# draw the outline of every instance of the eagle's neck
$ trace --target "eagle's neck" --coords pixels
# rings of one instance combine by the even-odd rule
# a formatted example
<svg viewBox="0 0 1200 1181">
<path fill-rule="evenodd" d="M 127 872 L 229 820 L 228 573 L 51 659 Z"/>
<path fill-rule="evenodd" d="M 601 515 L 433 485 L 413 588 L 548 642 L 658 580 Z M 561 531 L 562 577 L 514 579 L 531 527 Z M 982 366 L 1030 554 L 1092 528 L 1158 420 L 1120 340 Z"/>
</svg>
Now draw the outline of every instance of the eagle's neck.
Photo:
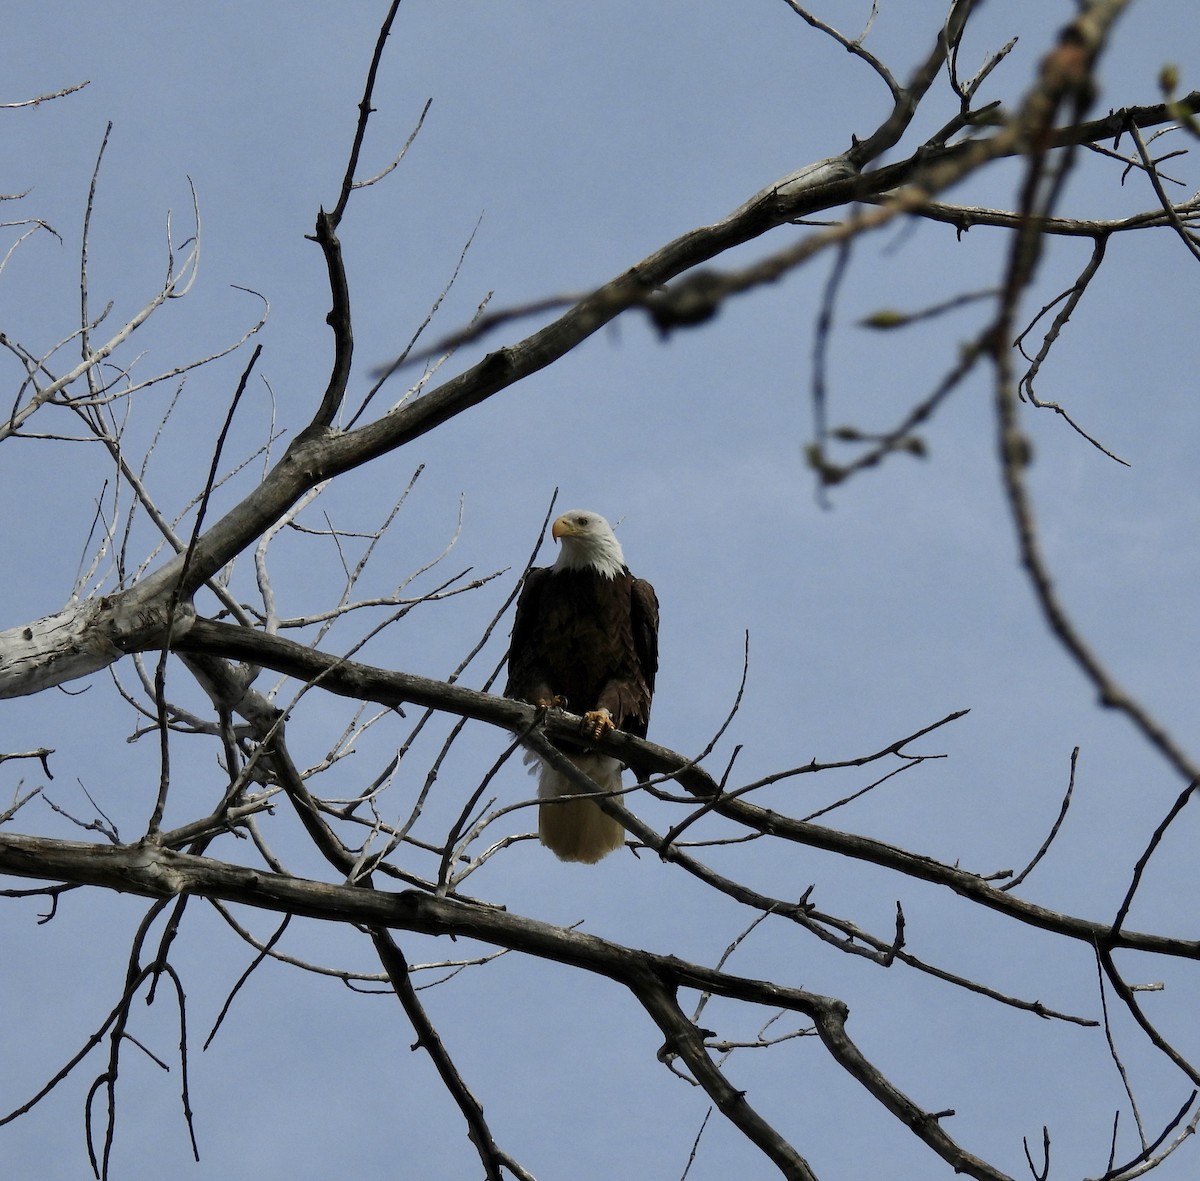
<svg viewBox="0 0 1200 1181">
<path fill-rule="evenodd" d="M 603 577 L 611 579 L 625 571 L 625 563 L 622 549 L 615 536 L 610 533 L 606 536 L 564 538 L 560 552 L 553 566 L 554 571 L 575 570 L 591 570 Z"/>
</svg>

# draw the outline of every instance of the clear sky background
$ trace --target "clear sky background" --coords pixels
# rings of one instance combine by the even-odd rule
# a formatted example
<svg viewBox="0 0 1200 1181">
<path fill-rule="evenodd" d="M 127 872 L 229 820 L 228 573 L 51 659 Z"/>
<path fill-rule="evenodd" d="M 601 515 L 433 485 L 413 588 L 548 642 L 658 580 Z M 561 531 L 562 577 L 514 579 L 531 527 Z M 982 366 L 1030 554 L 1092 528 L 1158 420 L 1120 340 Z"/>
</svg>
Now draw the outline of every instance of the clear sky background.
<svg viewBox="0 0 1200 1181">
<path fill-rule="evenodd" d="M 701 750 L 733 703 L 750 632 L 746 697 L 713 766 L 739 744 L 738 781 L 810 761 L 862 756 L 964 707 L 970 715 L 913 747 L 931 760 L 833 816 L 834 824 L 985 873 L 1024 866 L 1053 822 L 1078 745 L 1077 798 L 1058 844 L 1020 892 L 1036 902 L 1101 921 L 1112 918 L 1139 853 L 1182 785 L 1122 720 L 1109 715 L 1048 633 L 1020 571 L 999 481 L 987 381 L 968 382 L 923 432 L 928 458 L 896 457 L 819 501 L 805 461 L 815 317 L 831 260 L 826 259 L 730 304 L 709 325 L 664 339 L 629 315 L 555 365 L 407 448 L 337 482 L 319 504 L 341 528 L 375 528 L 419 465 L 425 468 L 377 560 L 372 587 L 389 588 L 458 539 L 420 589 L 461 570 L 510 572 L 475 594 L 419 609 L 371 644 L 364 659 L 429 676 L 448 675 L 510 590 L 552 497 L 616 520 L 631 568 L 655 584 L 662 604 L 661 669 L 650 737 L 683 753 Z M 422 132 L 394 174 L 353 198 L 343 229 L 356 333 L 357 391 L 411 338 L 472 243 L 428 339 L 460 329 L 490 293 L 494 309 L 599 285 L 674 236 L 721 217 L 774 179 L 868 135 L 888 111 L 879 79 L 775 0 L 551 5 L 522 0 L 404 1 L 381 71 L 362 174 L 385 167 L 433 98 Z M 303 237 L 336 196 L 384 3 L 16 3 L 6 22 L 1 103 L 91 80 L 83 92 L 32 110 L 0 111 L 5 193 L 30 192 L 0 213 L 46 220 L 0 271 L 0 331 L 44 351 L 77 325 L 79 239 L 89 180 L 107 122 L 113 123 L 92 215 L 91 306 L 128 318 L 162 282 L 166 217 L 187 237 L 194 184 L 204 228 L 198 285 L 138 332 L 139 373 L 160 372 L 235 341 L 271 303 L 236 455 L 250 454 L 275 422 L 289 436 L 309 419 L 329 371 L 328 289 L 318 248 Z M 1131 466 L 1114 464 L 1049 412 L 1025 412 L 1041 538 L 1064 601 L 1118 679 L 1195 755 L 1198 549 L 1196 265 L 1168 229 L 1115 238 L 1104 269 L 1044 368 L 1039 387 Z M 339 982 L 268 963 L 253 976 L 209 1051 L 198 1048 L 251 953 L 209 909 L 191 906 L 177 958 L 189 999 L 192 1098 L 202 1160 L 191 1164 L 177 1081 L 132 1050 L 122 1068 L 115 1177 L 475 1176 L 480 1169 L 461 1122 L 390 996 L 354 997 Z M 510 955 L 423 995 L 501 1144 L 541 1178 L 679 1177 L 709 1104 L 655 1060 L 660 1034 L 618 987 Z M 1050 1123 L 1055 1178 L 1102 1174 L 1115 1109 L 1122 1108 L 1119 1158 L 1134 1154 L 1132 1120 L 1102 1034 L 1001 1009 L 912 972 L 841 956 L 785 923 L 763 923 L 728 967 L 845 998 L 858 1045 L 925 1107 L 958 1111 L 948 1127 L 964 1146 L 1016 1175 Z M 997 283 L 1006 236 L 919 223 L 859 242 L 842 291 L 829 363 L 830 421 L 886 430 L 939 379 L 987 313 L 971 308 L 909 333 L 872 334 L 855 323 L 877 308 L 912 309 Z M 796 847 L 764 851 L 714 850 L 709 860 L 787 898 L 814 884 L 816 904 L 884 936 L 902 898 L 913 953 L 1001 990 L 1094 1018 L 1100 1009 L 1092 957 L 889 874 Z M 21 1104 L 76 1051 L 116 1001 L 141 900 L 76 892 L 42 928 L 39 901 L 4 905 L 0 992 L 7 1018 L 0 1108 Z M 753 916 L 646 857 L 623 852 L 592 868 L 563 865 L 525 841 L 472 878 L 472 893 L 525 914 L 712 965 Z M 951 1176 L 808 1040 L 734 1056 L 729 1073 L 825 1178 Z M 71 594 L 109 460 L 88 445 L 9 441 L 1 462 L 2 628 L 58 611 Z M 92 797 L 130 841 L 144 829 L 158 780 L 156 740 L 125 741 L 139 722 L 101 674 L 80 694 L 4 702 L 1 748 L 55 747 L 50 798 L 87 820 Z M 1178 62 L 1185 92 L 1200 84 L 1193 3 L 1133 4 L 1103 61 L 1098 108 L 1158 102 L 1158 69 Z M 245 352 L 193 374 L 146 475 L 170 516 L 200 488 Z M 4 1175 L 67 1181 L 89 1175 L 80 1115 L 98 1055 L 29 1115 L 0 1130 Z M 984 91 L 1011 104 L 1074 4 L 1024 0 L 984 6 L 965 45 L 966 73 L 1015 34 L 1021 39 Z M 1195 938 L 1197 815 L 1184 813 L 1154 864 L 1129 925 Z M 342 575 L 332 546 L 283 538 L 271 559 L 283 615 L 328 606 Z M 1148 183 L 1108 160 L 1085 157 L 1060 212 L 1115 218 L 1157 205 Z M 1196 1060 L 1196 974 L 1180 964 L 1127 961 L 1154 1018 Z M 1120 1016 L 1114 1031 L 1152 1136 L 1191 1090 Z M 902 75 L 928 50 L 941 6 L 885 0 L 866 44 Z M 476 727 L 443 767 L 427 819 L 445 827 L 505 742 Z M 170 823 L 203 814 L 222 787 L 213 749 L 180 741 Z M 769 1177 L 772 1167 L 713 1116 L 690 1177 Z M 295 923 L 284 949 L 324 963 L 378 970 L 361 935 Z M 323 781 L 328 795 L 358 792 L 408 731 L 391 719 Z M 347 720 L 346 706 L 313 696 L 291 734 L 299 762 L 319 761 Z M 762 801 L 802 815 L 871 781 L 864 772 L 793 780 Z M 1091 243 L 1054 240 L 1026 310 L 1034 311 L 1074 281 Z M 952 193 L 961 202 L 1011 208 L 1019 172 L 1007 164 Z M 138 1014 L 137 1037 L 170 1060 L 179 1034 L 164 1003 Z M 176 383 L 139 401 L 128 443 L 140 460 Z M 703 1021 L 727 1037 L 752 1037 L 756 1019 L 713 1003 Z M 435 382 L 536 325 L 511 325 L 447 362 Z M 40 803 L 14 822 L 18 831 L 81 835 Z M 477 950 L 402 936 L 410 960 L 429 963 Z M 273 829 L 295 872 L 329 872 L 297 851 L 283 807 Z M 507 621 L 464 679 L 477 686 L 503 655 Z M 405 814 L 428 760 L 395 784 L 391 816 Z M 870 8 L 827 4 L 822 14 L 854 34 Z M 944 81 L 912 144 L 954 111 Z M 30 764 L 0 767 L 4 792 L 42 782 Z M 735 254 L 743 262 L 809 231 L 785 228 Z M 495 788 L 506 803 L 532 790 L 514 763 Z M 1180 198 L 1198 185 L 1191 156 L 1170 163 Z M 662 831 L 677 814 L 637 797 L 631 806 Z M 1185 1149 L 1158 1177 L 1194 1178 L 1197 1156 Z M 222 493 L 225 507 L 246 491 L 262 460 Z M 251 856 L 228 838 L 212 851 L 231 861 Z M 527 831 L 527 810 L 498 831 Z"/>
</svg>

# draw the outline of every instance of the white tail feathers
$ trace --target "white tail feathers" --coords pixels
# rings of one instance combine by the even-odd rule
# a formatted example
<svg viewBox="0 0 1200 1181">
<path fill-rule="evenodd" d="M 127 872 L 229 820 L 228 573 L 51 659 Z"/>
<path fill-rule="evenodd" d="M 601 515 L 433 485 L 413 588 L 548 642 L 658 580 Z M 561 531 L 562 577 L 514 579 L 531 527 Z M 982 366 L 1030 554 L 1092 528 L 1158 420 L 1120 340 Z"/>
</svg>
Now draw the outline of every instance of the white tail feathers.
<svg viewBox="0 0 1200 1181">
<path fill-rule="evenodd" d="M 619 822 L 606 814 L 592 799 L 578 799 L 557 803 L 542 804 L 539 808 L 539 836 L 542 843 L 564 861 L 595 863 L 623 844 L 626 832 Z M 615 791 L 621 789 L 621 763 L 617 760 L 599 753 L 580 753 L 566 756 L 594 782 L 596 791 Z M 539 775 L 539 800 L 554 800 L 577 795 L 578 788 L 565 777 L 529 752 L 525 760 Z"/>
</svg>

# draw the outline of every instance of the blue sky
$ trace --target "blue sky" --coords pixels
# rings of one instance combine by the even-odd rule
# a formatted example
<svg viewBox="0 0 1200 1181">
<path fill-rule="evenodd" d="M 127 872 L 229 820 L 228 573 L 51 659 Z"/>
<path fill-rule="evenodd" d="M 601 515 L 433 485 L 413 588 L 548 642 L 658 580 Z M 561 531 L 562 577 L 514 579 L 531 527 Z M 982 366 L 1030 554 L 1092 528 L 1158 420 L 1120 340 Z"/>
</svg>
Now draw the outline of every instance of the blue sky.
<svg viewBox="0 0 1200 1181">
<path fill-rule="evenodd" d="M 520 568 L 552 495 L 616 519 L 628 560 L 662 600 L 662 664 L 650 736 L 679 751 L 700 750 L 731 706 L 750 630 L 747 695 L 715 763 L 740 742 L 739 775 L 865 754 L 963 707 L 970 715 L 915 747 L 933 759 L 835 815 L 833 823 L 984 872 L 1024 865 L 1056 816 L 1073 746 L 1081 747 L 1075 804 L 1056 848 L 1022 894 L 1092 919 L 1112 916 L 1137 855 L 1182 785 L 1121 719 L 1108 715 L 1044 626 L 1020 570 L 999 482 L 988 384 L 969 381 L 923 432 L 929 458 L 897 457 L 818 501 L 806 466 L 813 324 L 831 260 L 822 257 L 778 284 L 731 301 L 711 324 L 664 339 L 629 315 L 554 365 L 413 445 L 339 481 L 319 503 L 343 529 L 377 524 L 419 464 L 425 469 L 380 555 L 371 586 L 387 587 L 440 552 L 464 516 L 456 547 L 432 575 Z M 384 168 L 433 99 L 423 130 L 395 174 L 353 198 L 342 232 L 352 290 L 360 394 L 426 315 L 475 236 L 428 339 L 458 330 L 489 294 L 493 309 L 599 285 L 675 235 L 721 217 L 769 182 L 870 132 L 888 109 L 879 80 L 775 0 L 570 6 L 405 0 L 385 57 L 362 172 Z M 195 185 L 204 234 L 196 289 L 138 330 L 139 374 L 170 368 L 236 340 L 270 301 L 259 373 L 239 414 L 239 457 L 259 447 L 271 421 L 294 433 L 321 397 L 330 351 L 324 266 L 305 233 L 335 199 L 382 5 L 181 3 L 22 4 L 6 24 L 4 103 L 89 80 L 86 90 L 35 110 L 0 111 L 7 193 L 31 191 L 4 214 L 42 217 L 58 231 L 25 241 L 0 274 L 0 330 L 44 350 L 75 327 L 83 202 L 105 125 L 113 122 L 93 215 L 90 301 L 116 321 L 140 308 L 162 279 L 166 215 L 185 238 Z M 1187 746 L 1200 718 L 1197 687 L 1194 266 L 1171 231 L 1114 238 L 1104 269 L 1043 370 L 1040 387 L 1132 466 L 1114 465 L 1048 412 L 1024 412 L 1041 537 L 1060 592 L 1103 661 Z M 197 1048 L 250 953 L 213 914 L 193 904 L 178 956 L 189 998 L 200 1164 L 191 1161 L 172 1076 L 131 1052 L 123 1074 L 114 1176 L 266 1177 L 388 1170 L 452 1178 L 479 1170 L 460 1120 L 391 1000 L 269 963 L 251 981 L 210 1051 Z M 616 987 L 509 955 L 424 995 L 502 1145 L 540 1177 L 679 1176 L 708 1103 L 654 1060 L 660 1035 Z M 919 1103 L 958 1109 L 951 1131 L 968 1148 L 1014 1174 L 1023 1169 L 1020 1140 L 1051 1123 L 1057 1177 L 1098 1174 L 1121 1092 L 1102 1035 L 1007 1012 L 900 968 L 883 971 L 768 921 L 728 965 L 847 999 L 853 1037 Z M 985 314 L 973 308 L 907 333 L 872 334 L 855 323 L 877 308 L 916 308 L 996 283 L 1006 241 L 1001 231 L 917 224 L 860 241 L 842 290 L 830 360 L 830 421 L 884 430 L 937 381 Z M 747 856 L 735 845 L 710 861 L 786 897 L 815 884 L 817 904 L 883 935 L 903 898 L 913 953 L 1011 992 L 1093 1017 L 1099 1008 L 1090 956 L 971 910 L 936 889 L 798 847 Z M 70 1056 L 116 1000 L 126 946 L 145 904 L 119 896 L 70 896 L 48 927 L 35 926 L 36 902 L 7 906 L 0 985 L 11 1028 L 0 1107 L 15 1107 Z M 711 964 L 753 917 L 653 861 L 623 853 L 591 869 L 560 865 L 526 842 L 473 878 L 475 893 L 518 912 Z M 5 628 L 57 611 L 70 594 L 109 461 L 84 444 L 8 441 L 1 484 Z M 735 1055 L 730 1072 L 824 1177 L 950 1175 L 807 1041 Z M 125 742 L 136 721 L 102 674 L 84 692 L 5 702 L 4 747 L 54 746 L 52 799 L 90 817 L 79 782 L 131 840 L 151 809 L 158 771 L 155 741 Z M 1178 61 L 1185 91 L 1198 85 L 1191 4 L 1132 5 L 1102 65 L 1100 107 L 1157 102 L 1159 67 Z M 244 352 L 192 374 L 147 477 L 170 515 L 199 489 Z M 366 660 L 437 677 L 452 670 L 511 586 L 511 575 L 472 595 L 421 609 L 370 644 Z M 13 1175 L 72 1181 L 88 1170 L 79 1115 L 99 1058 L 26 1118 L 0 1130 L 0 1159 Z M 966 43 L 967 68 L 1019 33 L 989 92 L 1011 104 L 1073 4 L 985 5 Z M 1197 819 L 1185 812 L 1150 874 L 1132 925 L 1189 935 Z M 316 610 L 337 594 L 341 568 L 331 547 L 282 539 L 271 560 L 283 614 Z M 1064 214 L 1111 218 L 1156 205 L 1148 184 L 1087 156 L 1065 195 Z M 1162 1123 L 1189 1089 L 1120 1018 L 1115 1031 L 1150 1128 Z M 937 32 L 938 10 L 886 0 L 866 44 L 903 74 Z M 456 812 L 504 741 L 482 727 L 454 749 L 430 805 L 429 832 Z M 1140 995 L 1185 1051 L 1194 1051 L 1193 976 L 1180 964 L 1129 965 L 1167 989 Z M 202 814 L 222 783 L 213 750 L 180 741 L 171 821 Z M 770 1166 L 713 1118 L 690 1177 L 772 1176 Z M 355 933 L 296 923 L 289 952 L 373 971 L 369 944 Z M 870 782 L 865 771 L 790 780 L 761 801 L 800 815 Z M 334 796 L 368 781 L 408 729 L 389 721 L 322 782 Z M 299 762 L 316 762 L 347 720 L 345 706 L 312 696 L 292 733 Z M 1074 280 L 1089 244 L 1054 240 L 1026 308 L 1033 312 Z M 1018 172 L 1006 165 L 949 195 L 961 201 L 1010 208 Z M 138 1016 L 138 1036 L 169 1057 L 178 1035 L 162 1002 Z M 128 439 L 134 452 L 152 438 L 169 393 L 157 389 L 138 402 Z M 281 808 L 271 830 L 295 871 L 319 874 Z M 537 325 L 520 321 L 446 363 L 445 377 Z M 20 831 L 79 835 L 45 808 L 21 814 Z M 753 1035 L 756 1018 L 712 1004 L 723 1037 Z M 430 963 L 464 950 L 405 936 L 409 959 Z M 807 232 L 787 227 L 735 254 L 744 262 Z M 503 655 L 503 626 L 466 679 L 477 685 Z M 944 83 L 910 143 L 949 117 Z M 827 6 L 849 33 L 866 23 L 866 4 Z M 28 766 L 3 765 L 4 790 L 40 782 Z M 515 764 L 498 787 L 505 803 L 530 791 Z M 676 813 L 638 798 L 631 806 L 662 830 Z M 225 508 L 249 488 L 261 461 L 218 498 Z M 1189 194 L 1197 182 L 1188 156 L 1171 164 Z M 1186 1150 L 1159 1177 L 1194 1176 Z M 400 781 L 392 814 L 406 809 L 414 784 Z M 249 856 L 230 840 L 215 855 Z M 236 585 L 253 593 L 246 559 Z"/>
</svg>

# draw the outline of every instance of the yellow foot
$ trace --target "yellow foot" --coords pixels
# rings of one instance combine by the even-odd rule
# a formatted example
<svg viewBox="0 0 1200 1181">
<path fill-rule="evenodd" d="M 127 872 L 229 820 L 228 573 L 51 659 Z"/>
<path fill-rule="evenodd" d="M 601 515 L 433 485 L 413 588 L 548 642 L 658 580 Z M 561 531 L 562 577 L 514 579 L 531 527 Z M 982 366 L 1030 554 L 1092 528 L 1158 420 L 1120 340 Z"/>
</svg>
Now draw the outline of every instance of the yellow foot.
<svg viewBox="0 0 1200 1181">
<path fill-rule="evenodd" d="M 615 726 L 607 709 L 601 709 L 584 713 L 581 724 L 581 731 L 593 742 L 597 741 L 607 732 L 613 730 Z"/>
<path fill-rule="evenodd" d="M 566 707 L 567 702 L 566 698 L 560 695 L 539 698 L 532 703 L 538 710 L 545 711 L 552 709 L 561 709 Z"/>
</svg>

